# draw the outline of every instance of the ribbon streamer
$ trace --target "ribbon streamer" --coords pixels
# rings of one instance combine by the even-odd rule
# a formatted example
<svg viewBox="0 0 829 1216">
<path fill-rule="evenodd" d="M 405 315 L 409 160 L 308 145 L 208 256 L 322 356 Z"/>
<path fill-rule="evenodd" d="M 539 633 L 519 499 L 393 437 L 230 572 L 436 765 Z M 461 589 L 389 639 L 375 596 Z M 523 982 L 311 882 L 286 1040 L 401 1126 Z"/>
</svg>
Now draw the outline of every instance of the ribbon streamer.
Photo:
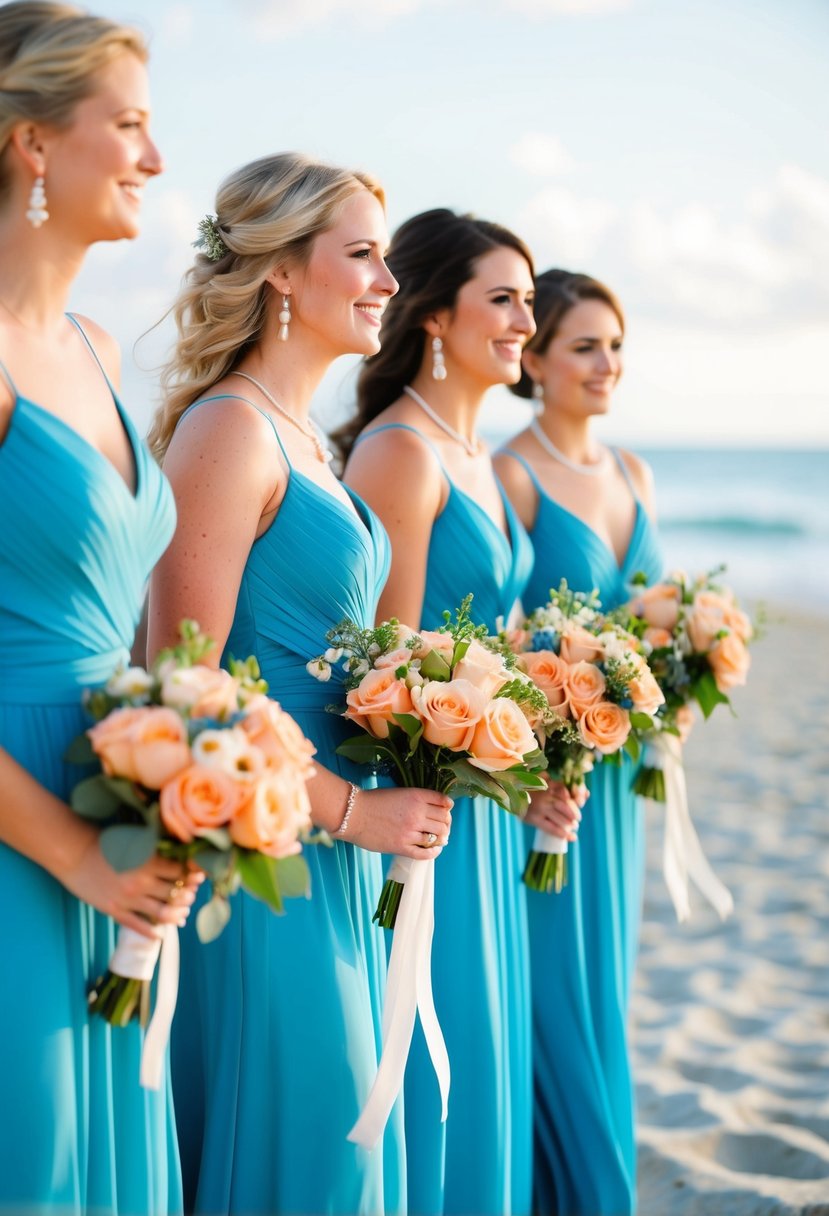
<svg viewBox="0 0 829 1216">
<path fill-rule="evenodd" d="M 649 745 L 655 765 L 663 770 L 665 781 L 665 828 L 663 854 L 663 875 L 679 921 L 690 919 L 689 877 L 724 921 L 734 909 L 732 894 L 716 876 L 705 855 L 690 816 L 680 740 L 674 735 L 660 734 Z"/>
<path fill-rule="evenodd" d="M 431 949 L 434 926 L 434 860 L 422 861 L 396 858 L 387 877 L 404 884 L 394 930 L 388 972 L 382 1030 L 383 1049 L 376 1076 L 362 1113 L 348 1135 L 348 1140 L 371 1150 L 380 1140 L 395 1101 L 402 1087 L 416 1017 L 419 1013 L 428 1049 L 437 1078 L 441 1099 L 441 1122 L 447 1119 L 450 1072 L 448 1055 L 434 1005 L 431 978 Z"/>
<path fill-rule="evenodd" d="M 110 961 L 109 969 L 114 975 L 148 982 L 152 980 L 157 961 L 159 965 L 154 1013 L 145 1034 L 140 1066 L 140 1083 L 144 1088 L 159 1090 L 162 1078 L 166 1050 L 177 999 L 179 976 L 179 948 L 178 929 L 173 925 L 165 925 L 162 939 L 149 938 L 123 927 L 119 930 L 116 948 Z"/>
</svg>

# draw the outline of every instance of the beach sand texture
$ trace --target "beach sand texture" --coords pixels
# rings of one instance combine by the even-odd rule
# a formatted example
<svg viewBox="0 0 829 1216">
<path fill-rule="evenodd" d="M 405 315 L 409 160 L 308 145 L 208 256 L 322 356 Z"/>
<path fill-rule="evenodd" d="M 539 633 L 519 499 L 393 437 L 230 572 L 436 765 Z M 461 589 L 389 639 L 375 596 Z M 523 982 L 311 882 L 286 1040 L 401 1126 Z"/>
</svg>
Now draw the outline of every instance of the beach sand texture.
<svg viewBox="0 0 829 1216">
<path fill-rule="evenodd" d="M 694 890 L 690 923 L 678 925 L 661 874 L 661 810 L 648 803 L 648 869 L 640 961 L 633 1004 L 631 1034 L 638 1096 L 640 1216 L 829 1216 L 829 622 L 771 613 L 766 635 L 755 644 L 749 686 L 733 695 L 737 719 L 721 706 L 707 724 L 698 724 L 685 752 L 691 811 L 708 858 L 735 898 L 736 910 L 724 925 Z"/>
</svg>

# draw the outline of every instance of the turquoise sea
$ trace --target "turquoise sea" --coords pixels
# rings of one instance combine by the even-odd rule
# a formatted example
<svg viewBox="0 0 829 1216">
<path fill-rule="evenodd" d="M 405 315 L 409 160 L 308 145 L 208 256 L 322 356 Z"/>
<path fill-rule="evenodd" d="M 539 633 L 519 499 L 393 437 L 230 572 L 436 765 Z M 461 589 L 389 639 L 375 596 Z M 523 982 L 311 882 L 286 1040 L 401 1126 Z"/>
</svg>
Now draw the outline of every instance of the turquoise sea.
<svg viewBox="0 0 829 1216">
<path fill-rule="evenodd" d="M 724 580 L 743 598 L 829 616 L 829 450 L 649 449 L 636 449 L 651 464 L 655 476 L 660 527 L 667 568 L 680 567 L 694 574 L 723 562 L 728 566 Z"/>
</svg>

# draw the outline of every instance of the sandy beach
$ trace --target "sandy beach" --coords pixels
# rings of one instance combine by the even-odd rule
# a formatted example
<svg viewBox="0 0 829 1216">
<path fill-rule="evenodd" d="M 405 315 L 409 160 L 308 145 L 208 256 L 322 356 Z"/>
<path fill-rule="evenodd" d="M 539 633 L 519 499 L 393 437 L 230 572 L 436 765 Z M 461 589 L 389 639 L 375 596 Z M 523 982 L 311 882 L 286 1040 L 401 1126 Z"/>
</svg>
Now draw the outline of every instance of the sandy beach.
<svg viewBox="0 0 829 1216">
<path fill-rule="evenodd" d="M 698 726 L 685 751 L 691 813 L 710 861 L 735 898 L 735 911 L 724 925 L 695 891 L 691 921 L 678 925 L 661 873 L 662 828 L 659 807 L 648 805 L 649 853 L 641 953 L 632 1014 L 631 1038 L 638 1086 L 640 1216 L 829 1216 L 829 720 L 829 621 L 800 619 L 790 613 L 770 612 L 766 635 L 755 644 L 749 686 L 733 696 L 737 718 L 721 707 L 709 722 Z"/>
</svg>

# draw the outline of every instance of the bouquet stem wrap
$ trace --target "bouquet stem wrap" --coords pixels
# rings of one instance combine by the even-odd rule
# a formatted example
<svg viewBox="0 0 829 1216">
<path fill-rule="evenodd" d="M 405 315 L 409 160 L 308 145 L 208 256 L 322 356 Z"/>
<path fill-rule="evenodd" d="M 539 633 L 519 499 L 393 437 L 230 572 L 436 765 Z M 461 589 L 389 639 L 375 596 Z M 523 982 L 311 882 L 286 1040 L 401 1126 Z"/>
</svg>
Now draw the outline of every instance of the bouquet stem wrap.
<svg viewBox="0 0 829 1216">
<path fill-rule="evenodd" d="M 679 922 L 690 918 L 689 877 L 723 920 L 733 911 L 734 903 L 730 892 L 716 876 L 704 853 L 689 812 L 686 783 L 679 739 L 675 735 L 661 734 L 647 746 L 653 749 L 653 762 L 664 771 L 665 783 L 665 828 L 663 858 L 663 873 Z"/>
<path fill-rule="evenodd" d="M 166 1050 L 177 999 L 179 975 L 179 943 L 177 927 L 166 925 L 162 938 L 148 938 L 128 928 L 122 927 L 119 932 L 115 951 L 110 961 L 109 970 L 115 975 L 148 983 L 152 980 L 157 961 L 159 965 L 155 1009 L 145 1034 L 141 1060 L 140 1082 L 143 1087 L 156 1090 L 160 1087 Z"/>
<path fill-rule="evenodd" d="M 434 1006 L 431 977 L 431 949 L 434 926 L 434 860 L 422 861 L 396 858 L 389 872 L 389 879 L 403 884 L 390 955 L 382 1029 L 383 1049 L 376 1077 L 361 1115 L 349 1134 L 347 1139 L 371 1150 L 380 1140 L 394 1103 L 402 1087 L 415 1020 L 418 1012 L 440 1091 L 442 1112 L 441 1122 L 447 1119 L 450 1072 L 449 1058 Z"/>
<path fill-rule="evenodd" d="M 532 846 L 522 880 L 532 889 L 548 894 L 553 892 L 560 893 L 567 881 L 567 866 L 568 840 L 553 835 L 541 829 L 536 829 Z"/>
</svg>

